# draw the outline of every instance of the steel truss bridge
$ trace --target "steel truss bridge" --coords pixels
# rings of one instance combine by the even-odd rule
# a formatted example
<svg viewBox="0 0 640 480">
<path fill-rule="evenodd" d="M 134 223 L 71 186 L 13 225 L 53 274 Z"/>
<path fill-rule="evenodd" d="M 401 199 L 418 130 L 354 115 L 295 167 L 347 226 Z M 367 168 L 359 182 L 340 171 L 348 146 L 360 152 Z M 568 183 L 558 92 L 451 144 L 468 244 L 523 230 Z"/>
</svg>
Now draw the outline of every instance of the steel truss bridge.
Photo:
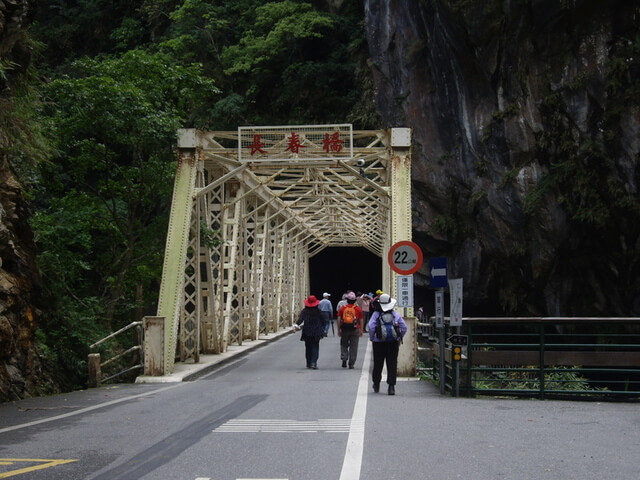
<svg viewBox="0 0 640 480">
<path fill-rule="evenodd" d="M 201 354 L 224 353 L 228 347 L 291 326 L 310 290 L 309 259 L 326 247 L 363 247 L 382 258 L 382 289 L 396 296 L 395 275 L 385 260 L 389 247 L 398 241 L 411 240 L 411 131 L 407 128 L 358 131 L 347 125 L 242 127 L 235 131 L 204 131 L 184 128 L 178 132 L 177 166 L 156 322 L 161 335 L 155 334 L 163 358 L 145 358 L 145 374 L 162 375 L 172 373 L 176 360 L 198 362 Z M 413 317 L 413 309 L 407 309 L 406 316 Z"/>
</svg>

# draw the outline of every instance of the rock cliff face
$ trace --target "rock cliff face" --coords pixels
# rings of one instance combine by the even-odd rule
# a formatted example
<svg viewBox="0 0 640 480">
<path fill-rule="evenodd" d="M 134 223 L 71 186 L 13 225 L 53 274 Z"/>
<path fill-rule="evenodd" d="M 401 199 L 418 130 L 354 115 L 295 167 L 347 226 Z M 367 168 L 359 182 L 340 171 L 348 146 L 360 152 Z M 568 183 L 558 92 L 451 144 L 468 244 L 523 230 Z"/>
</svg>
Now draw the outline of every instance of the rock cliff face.
<svg viewBox="0 0 640 480">
<path fill-rule="evenodd" d="M 640 204 L 638 194 L 638 164 L 640 148 L 640 91 L 637 81 L 640 70 L 640 9 L 638 2 L 583 0 L 365 0 L 365 15 L 378 107 L 388 126 L 410 126 L 413 130 L 413 212 L 414 239 L 422 248 L 426 257 L 445 256 L 449 259 L 449 276 L 464 278 L 465 315 L 621 316 L 640 315 Z M 426 285 L 428 273 L 424 266 L 416 282 Z"/>
<path fill-rule="evenodd" d="M 0 402 L 31 396 L 46 391 L 55 391 L 43 370 L 34 342 L 34 336 L 40 312 L 36 306 L 40 281 L 35 261 L 35 247 L 32 233 L 27 223 L 28 213 L 21 187 L 11 169 L 7 152 L 13 140 L 5 127 L 15 120 L 11 117 L 14 86 L 29 62 L 30 51 L 22 42 L 28 17 L 28 1 L 0 0 L 0 71 L 5 75 L 0 75 Z"/>
<path fill-rule="evenodd" d="M 34 263 L 35 250 L 31 232 L 26 224 L 27 213 L 19 185 L 3 160 L 0 164 L 0 348 L 0 402 L 34 395 L 49 388 L 43 385 L 45 381 L 40 362 L 33 340 L 40 312 L 34 305 L 35 297 L 39 284 L 38 271 Z"/>
</svg>

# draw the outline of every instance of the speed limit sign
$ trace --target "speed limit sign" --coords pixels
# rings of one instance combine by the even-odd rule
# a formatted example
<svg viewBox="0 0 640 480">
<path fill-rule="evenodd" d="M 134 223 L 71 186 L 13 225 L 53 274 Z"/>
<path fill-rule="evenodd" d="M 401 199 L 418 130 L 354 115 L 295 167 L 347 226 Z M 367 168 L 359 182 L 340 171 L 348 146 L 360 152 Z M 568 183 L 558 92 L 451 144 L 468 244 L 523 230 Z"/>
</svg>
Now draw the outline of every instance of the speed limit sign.
<svg viewBox="0 0 640 480">
<path fill-rule="evenodd" d="M 416 272 L 422 264 L 423 260 L 423 255 L 419 246 L 411 241 L 401 241 L 394 244 L 390 249 L 388 255 L 388 262 L 392 270 L 401 275 L 410 275 Z"/>
</svg>

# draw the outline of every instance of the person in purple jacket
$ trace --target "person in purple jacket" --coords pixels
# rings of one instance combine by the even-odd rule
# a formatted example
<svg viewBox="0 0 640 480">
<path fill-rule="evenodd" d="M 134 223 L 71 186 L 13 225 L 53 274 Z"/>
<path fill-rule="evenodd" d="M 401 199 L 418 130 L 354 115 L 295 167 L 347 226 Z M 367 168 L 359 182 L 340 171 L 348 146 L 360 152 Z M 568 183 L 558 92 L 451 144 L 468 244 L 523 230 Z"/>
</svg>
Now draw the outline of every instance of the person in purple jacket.
<svg viewBox="0 0 640 480">
<path fill-rule="evenodd" d="M 368 324 L 368 331 L 373 349 L 373 368 L 372 373 L 373 391 L 378 393 L 384 365 L 386 362 L 387 373 L 388 395 L 395 395 L 395 389 L 397 373 L 397 360 L 400 342 L 407 331 L 407 326 L 401 315 L 393 309 L 398 302 L 387 294 L 383 294 L 379 296 L 380 311 L 376 311 L 372 314 Z"/>
</svg>

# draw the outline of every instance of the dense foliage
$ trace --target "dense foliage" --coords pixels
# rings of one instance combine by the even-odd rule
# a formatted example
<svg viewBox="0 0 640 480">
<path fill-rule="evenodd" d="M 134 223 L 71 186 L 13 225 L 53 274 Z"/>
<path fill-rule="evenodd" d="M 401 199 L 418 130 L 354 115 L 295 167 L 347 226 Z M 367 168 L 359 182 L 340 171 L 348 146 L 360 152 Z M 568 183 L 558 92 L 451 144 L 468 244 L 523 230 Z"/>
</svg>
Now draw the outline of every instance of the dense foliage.
<svg viewBox="0 0 640 480">
<path fill-rule="evenodd" d="M 32 222 L 37 241 L 47 307 L 39 337 L 50 359 L 65 366 L 72 384 L 82 385 L 86 371 L 85 361 L 89 345 L 110 332 L 155 311 L 173 177 L 175 133 L 179 127 L 234 129 L 239 125 L 314 123 L 354 121 L 367 128 L 366 118 L 374 118 L 372 100 L 368 109 L 357 104 L 364 95 L 357 66 L 363 62 L 362 2 L 346 2 L 341 8 L 330 8 L 327 2 L 240 0 L 145 0 L 129 1 L 81 0 L 73 2 L 61 0 L 40 5 L 33 31 L 44 46 L 40 64 L 41 124 L 53 152 L 40 166 L 31 183 L 31 197 L 35 210 Z"/>
</svg>

